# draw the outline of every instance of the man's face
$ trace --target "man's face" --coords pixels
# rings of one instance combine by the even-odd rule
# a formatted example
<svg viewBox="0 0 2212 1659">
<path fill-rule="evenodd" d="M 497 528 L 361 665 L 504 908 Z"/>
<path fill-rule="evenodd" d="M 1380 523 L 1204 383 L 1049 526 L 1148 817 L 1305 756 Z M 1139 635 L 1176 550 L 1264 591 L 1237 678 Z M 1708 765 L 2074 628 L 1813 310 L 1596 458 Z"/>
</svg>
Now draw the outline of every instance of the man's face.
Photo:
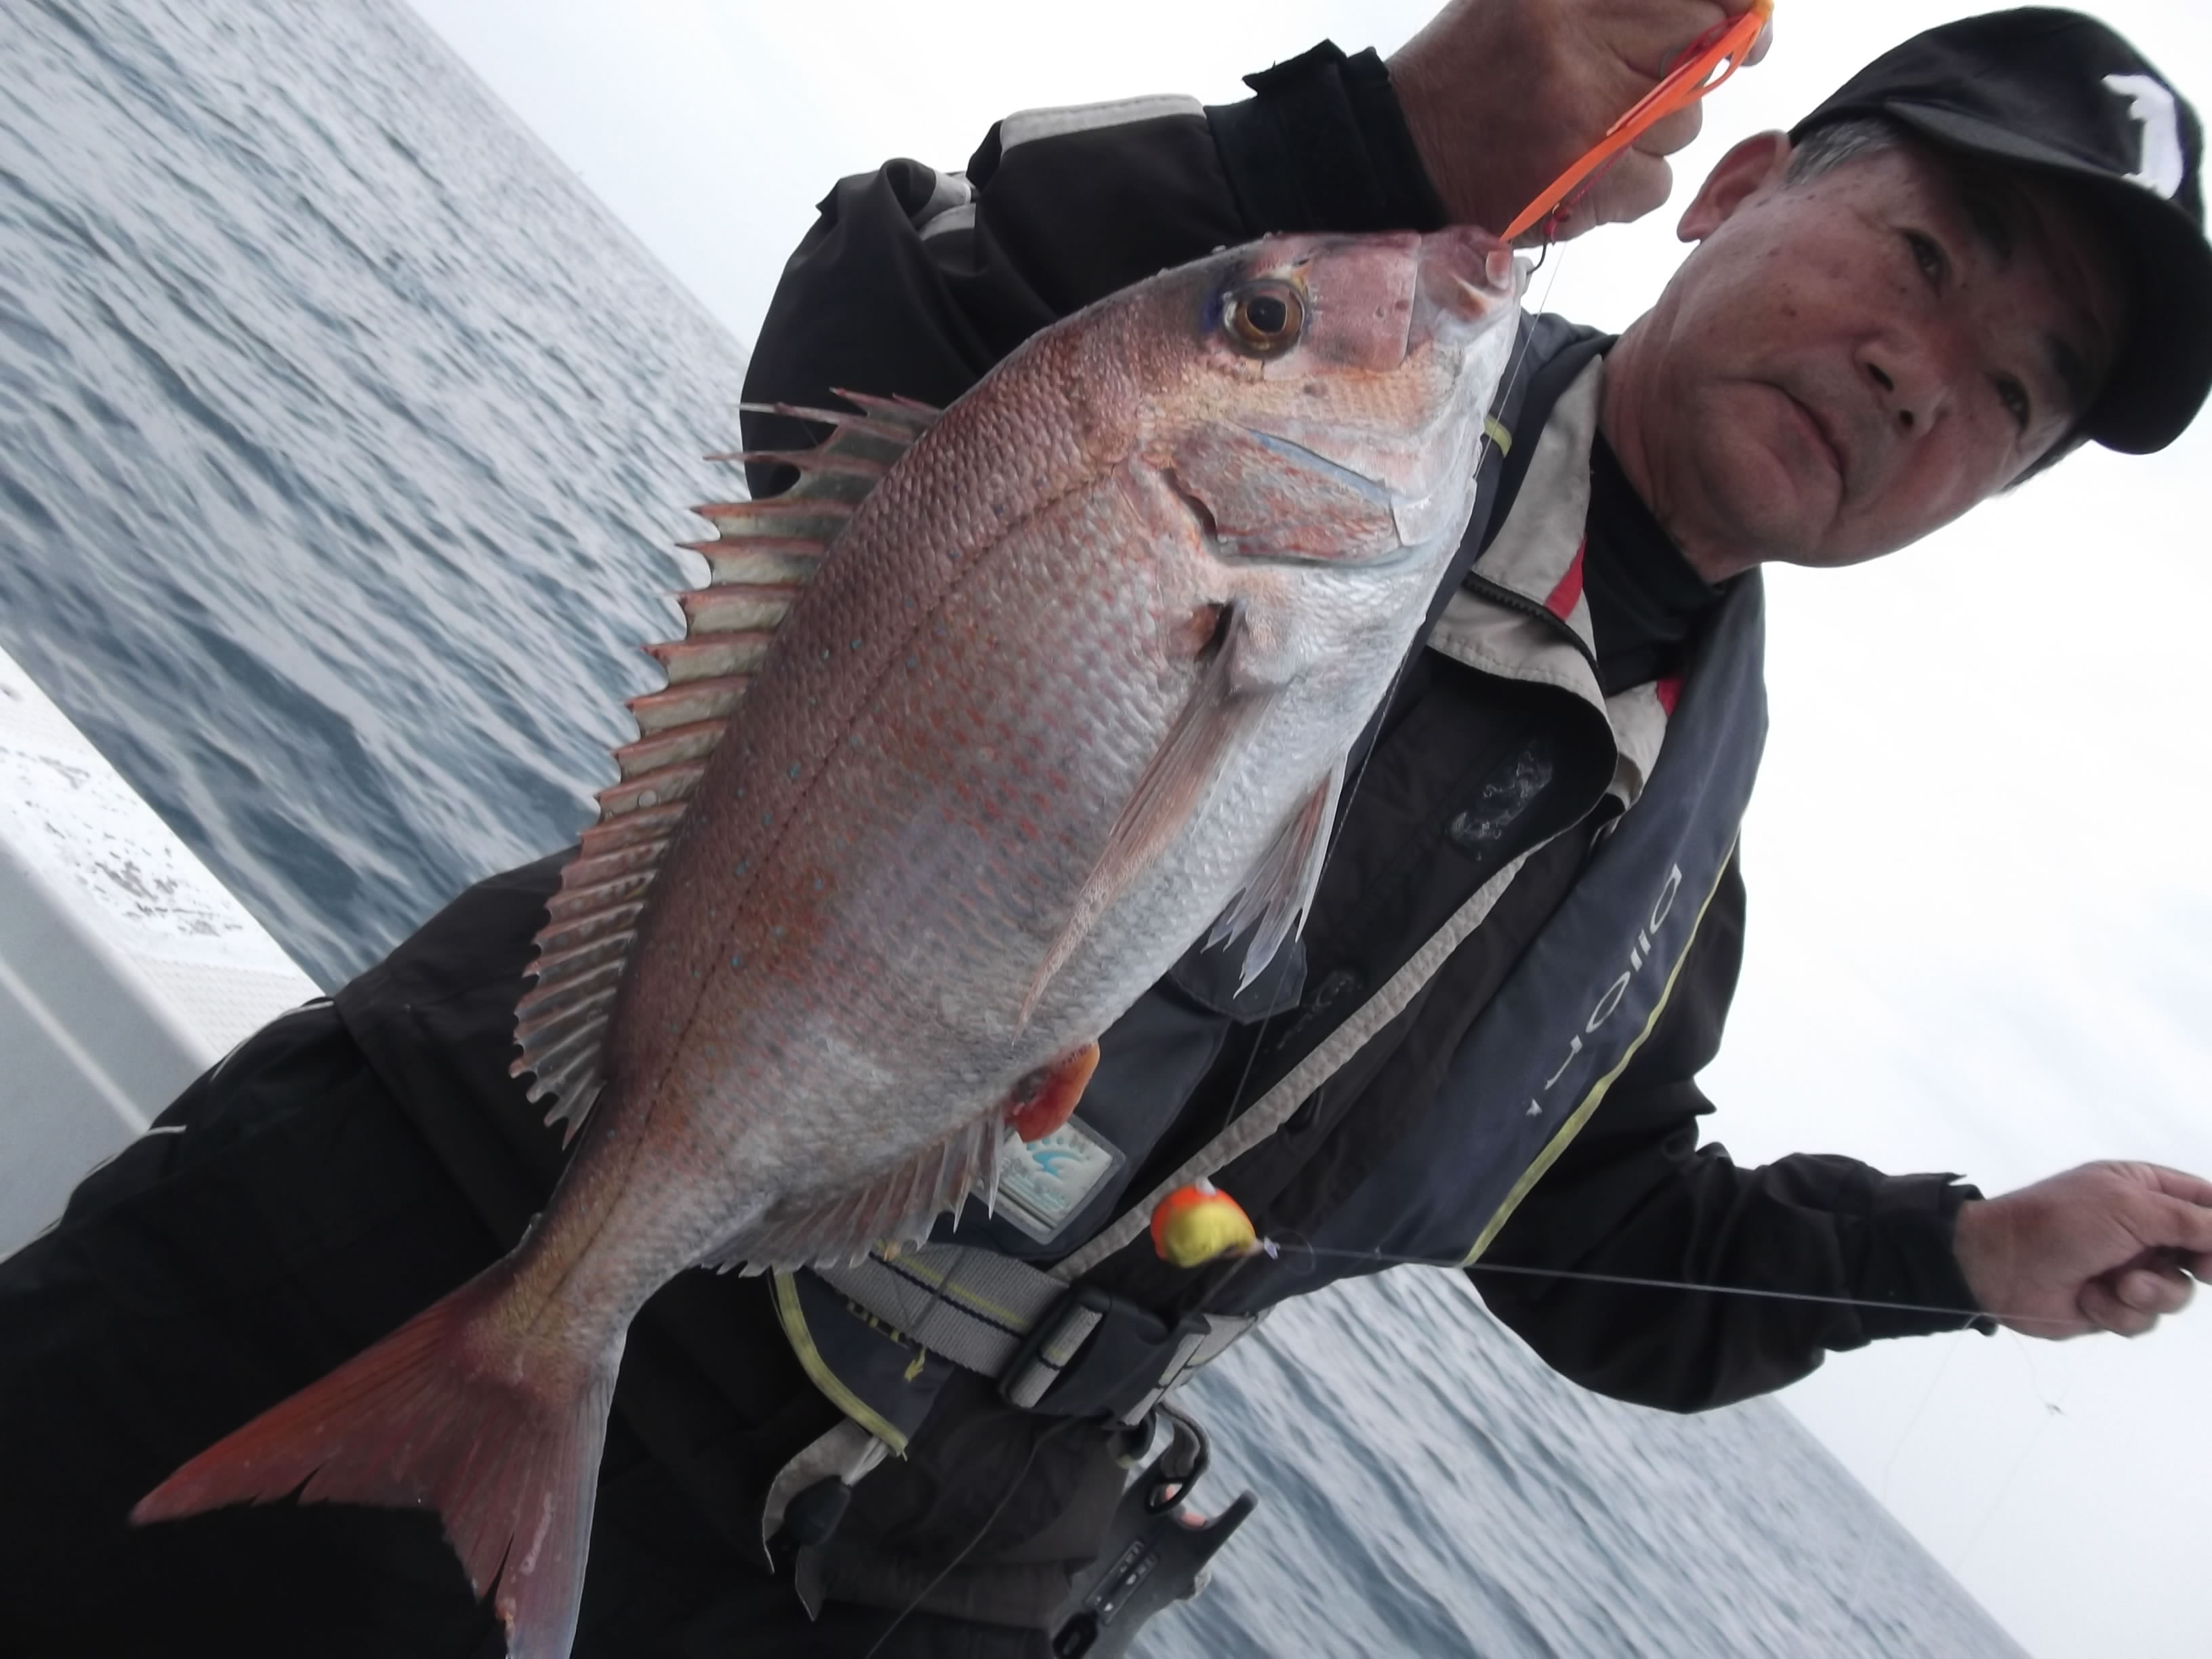
<svg viewBox="0 0 2212 1659">
<path fill-rule="evenodd" d="M 2063 435 L 2101 383 L 2120 325 L 2118 288 L 2091 228 L 2057 192 L 2015 175 L 1961 168 L 1917 144 L 1869 152 L 1800 184 L 1784 181 L 1787 143 L 1773 134 L 1732 151 L 1684 216 L 1683 234 L 1703 240 L 1652 311 L 1616 349 L 1605 425 L 1647 500 L 1698 568 L 1715 578 L 1769 559 L 1821 567 L 1858 562 L 1907 545 L 2010 483 Z"/>
</svg>

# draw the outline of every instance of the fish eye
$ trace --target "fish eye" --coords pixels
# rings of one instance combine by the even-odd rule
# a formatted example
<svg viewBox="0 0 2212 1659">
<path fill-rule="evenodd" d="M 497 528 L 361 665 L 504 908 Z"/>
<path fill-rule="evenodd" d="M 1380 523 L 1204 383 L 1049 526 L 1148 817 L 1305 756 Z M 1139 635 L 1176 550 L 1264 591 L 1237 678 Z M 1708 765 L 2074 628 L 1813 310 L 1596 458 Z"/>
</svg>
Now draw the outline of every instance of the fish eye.
<svg viewBox="0 0 2212 1659">
<path fill-rule="evenodd" d="M 1304 307 L 1297 289 L 1285 283 L 1266 281 L 1229 294 L 1224 306 L 1224 323 L 1230 343 L 1243 356 L 1260 357 L 1279 356 L 1296 344 L 1303 331 Z"/>
</svg>

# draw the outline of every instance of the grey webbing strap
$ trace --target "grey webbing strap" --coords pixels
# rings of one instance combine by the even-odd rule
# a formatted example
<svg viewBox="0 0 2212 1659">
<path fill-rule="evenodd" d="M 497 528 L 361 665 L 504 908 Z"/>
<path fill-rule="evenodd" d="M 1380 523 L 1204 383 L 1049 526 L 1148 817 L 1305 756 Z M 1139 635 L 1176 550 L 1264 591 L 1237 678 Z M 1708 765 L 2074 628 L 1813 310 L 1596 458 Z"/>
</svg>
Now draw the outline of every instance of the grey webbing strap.
<svg viewBox="0 0 2212 1659">
<path fill-rule="evenodd" d="M 1073 1359 L 1102 1320 L 1099 1311 L 1082 1304 L 1059 1278 L 1017 1259 L 969 1247 L 937 1244 L 902 1249 L 889 1258 L 876 1251 L 857 1262 L 811 1269 L 825 1283 L 922 1347 L 970 1370 L 1000 1380 L 1005 1398 L 1021 1407 L 1035 1407 Z M 1152 1388 L 1124 1418 L 1133 1424 L 1194 1370 L 1216 1358 L 1260 1319 L 1260 1316 L 1206 1315 L 1206 1328 L 1178 1342 Z M 1006 1374 L 1031 1334 L 1048 1322 L 1042 1340 L 1032 1345 L 1018 1376 Z"/>
<path fill-rule="evenodd" d="M 1026 1410 L 1036 1407 L 1073 1361 L 1103 1317 L 1102 1312 L 1070 1297 L 1063 1302 L 1054 1326 L 1027 1355 L 1017 1374 L 1001 1376 L 1001 1391 L 1009 1402 Z"/>
<path fill-rule="evenodd" d="M 1066 1294 L 1067 1287 L 1054 1277 L 1014 1258 L 966 1246 L 935 1244 L 902 1249 L 888 1260 L 874 1251 L 857 1263 L 814 1268 L 818 1278 L 918 1344 L 963 1367 L 994 1377 L 1000 1376 L 1032 1329 Z"/>
</svg>

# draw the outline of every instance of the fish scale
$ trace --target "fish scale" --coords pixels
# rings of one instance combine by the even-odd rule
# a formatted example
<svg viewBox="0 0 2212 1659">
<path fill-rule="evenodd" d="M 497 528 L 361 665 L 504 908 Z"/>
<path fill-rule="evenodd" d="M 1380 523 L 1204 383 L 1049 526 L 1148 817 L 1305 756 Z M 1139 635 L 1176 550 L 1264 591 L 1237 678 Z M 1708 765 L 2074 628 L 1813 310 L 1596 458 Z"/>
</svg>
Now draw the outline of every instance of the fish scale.
<svg viewBox="0 0 2212 1659">
<path fill-rule="evenodd" d="M 1469 515 L 1483 416 L 1505 366 L 1516 309 L 1510 255 L 1479 231 L 1272 240 L 1162 274 L 1043 331 L 944 414 L 855 392 L 781 497 L 708 506 L 709 586 L 685 598 L 686 639 L 653 647 L 671 684 L 632 702 L 640 728 L 553 902 L 518 1020 L 519 1072 L 580 1144 L 542 1215 L 511 1254 L 369 1349 L 184 1465 L 133 1510 L 141 1522 L 281 1496 L 434 1507 L 479 1594 L 493 1585 L 513 1656 L 565 1655 L 574 1630 L 607 1407 L 629 1320 L 653 1291 L 690 1266 L 799 1266 L 915 1237 L 994 1179 L 1004 1134 L 1047 1133 L 1076 1107 L 1104 1030 L 1213 923 L 1256 974 L 1310 903 L 1352 742 L 1386 691 Z"/>
</svg>

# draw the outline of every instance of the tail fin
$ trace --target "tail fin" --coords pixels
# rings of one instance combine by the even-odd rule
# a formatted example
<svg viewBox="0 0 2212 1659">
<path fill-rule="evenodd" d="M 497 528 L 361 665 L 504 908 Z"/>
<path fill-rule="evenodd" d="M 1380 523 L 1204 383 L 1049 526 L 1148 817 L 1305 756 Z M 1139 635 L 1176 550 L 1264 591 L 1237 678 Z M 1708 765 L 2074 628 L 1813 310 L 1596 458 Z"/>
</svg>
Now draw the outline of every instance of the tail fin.
<svg viewBox="0 0 2212 1659">
<path fill-rule="evenodd" d="M 522 1336 L 501 1305 L 514 1275 L 503 1261 L 455 1291 L 392 1334 L 185 1463 L 132 1509 L 133 1523 L 177 1518 L 240 1501 L 269 1502 L 298 1491 L 301 1500 L 434 1508 L 478 1595 L 497 1577 L 496 1610 L 507 1628 L 510 1659 L 566 1659 L 575 1630 L 606 1421 L 622 1342 L 599 1354 L 581 1355 Z"/>
</svg>

